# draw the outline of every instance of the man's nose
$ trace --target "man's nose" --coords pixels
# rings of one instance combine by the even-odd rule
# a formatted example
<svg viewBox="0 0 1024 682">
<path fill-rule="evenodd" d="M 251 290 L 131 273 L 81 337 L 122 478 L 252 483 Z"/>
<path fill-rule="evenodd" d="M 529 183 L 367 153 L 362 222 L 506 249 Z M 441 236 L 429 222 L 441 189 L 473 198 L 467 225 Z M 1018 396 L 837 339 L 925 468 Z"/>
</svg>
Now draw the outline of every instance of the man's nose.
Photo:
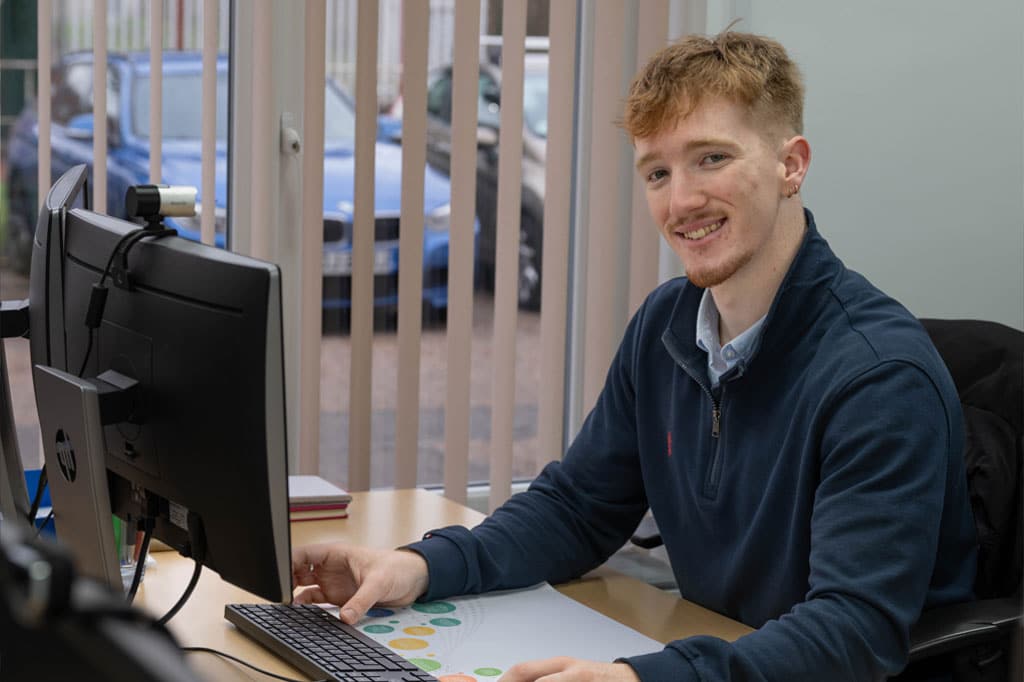
<svg viewBox="0 0 1024 682">
<path fill-rule="evenodd" d="M 707 204 L 708 198 L 704 187 L 692 177 L 687 175 L 678 175 L 673 177 L 671 187 L 670 210 L 674 219 L 684 219 L 689 215 L 701 209 Z"/>
</svg>

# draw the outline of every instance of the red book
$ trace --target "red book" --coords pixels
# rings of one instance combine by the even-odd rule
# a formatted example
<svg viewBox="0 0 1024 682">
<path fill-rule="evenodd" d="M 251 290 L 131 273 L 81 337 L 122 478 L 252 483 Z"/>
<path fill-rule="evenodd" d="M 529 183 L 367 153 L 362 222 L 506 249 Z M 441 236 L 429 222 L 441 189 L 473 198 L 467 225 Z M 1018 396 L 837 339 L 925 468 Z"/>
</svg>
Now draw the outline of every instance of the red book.
<svg viewBox="0 0 1024 682">
<path fill-rule="evenodd" d="M 307 511 L 292 511 L 289 516 L 289 520 L 293 522 L 304 521 L 326 520 L 333 519 L 343 519 L 348 517 L 347 510 L 309 510 Z"/>
<path fill-rule="evenodd" d="M 348 502 L 342 503 L 305 504 L 292 504 L 288 507 L 290 512 L 303 511 L 343 510 L 347 509 Z"/>
</svg>

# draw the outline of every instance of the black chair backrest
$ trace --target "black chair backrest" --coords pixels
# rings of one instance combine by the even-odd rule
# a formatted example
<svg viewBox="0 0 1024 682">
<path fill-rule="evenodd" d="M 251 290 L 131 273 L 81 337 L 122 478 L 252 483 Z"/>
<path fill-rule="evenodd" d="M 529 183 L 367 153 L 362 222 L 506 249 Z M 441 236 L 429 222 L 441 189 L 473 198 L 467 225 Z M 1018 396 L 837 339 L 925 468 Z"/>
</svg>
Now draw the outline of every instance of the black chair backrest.
<svg viewBox="0 0 1024 682">
<path fill-rule="evenodd" d="M 1021 482 L 1024 457 L 1024 333 L 1001 324 L 986 321 L 922 319 L 923 324 L 952 375 L 963 407 L 966 436 L 965 460 L 972 507 L 979 535 L 980 547 L 975 593 L 979 599 L 1021 595 L 1024 572 L 1024 542 L 1022 524 L 1024 505 Z"/>
</svg>

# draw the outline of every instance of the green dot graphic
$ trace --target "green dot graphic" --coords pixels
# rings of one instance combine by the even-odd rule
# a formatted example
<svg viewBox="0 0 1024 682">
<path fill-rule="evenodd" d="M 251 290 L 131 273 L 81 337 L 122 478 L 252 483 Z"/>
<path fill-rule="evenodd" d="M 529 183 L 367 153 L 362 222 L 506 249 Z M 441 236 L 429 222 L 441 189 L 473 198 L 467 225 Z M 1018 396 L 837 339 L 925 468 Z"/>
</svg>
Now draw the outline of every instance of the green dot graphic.
<svg viewBox="0 0 1024 682">
<path fill-rule="evenodd" d="M 390 620 L 389 623 L 396 624 L 397 624 L 401 621 L 397 620 Z"/>
<path fill-rule="evenodd" d="M 442 667 L 439 662 L 432 660 L 420 658 L 410 658 L 409 661 L 426 672 L 431 672 Z"/>
<path fill-rule="evenodd" d="M 495 677 L 501 674 L 501 670 L 494 668 L 479 668 L 474 670 L 474 674 L 482 676 Z"/>
<path fill-rule="evenodd" d="M 438 614 L 449 613 L 455 610 L 455 606 L 452 604 L 447 602 L 439 601 L 440 602 L 435 602 L 420 604 L 413 604 L 412 608 L 416 611 L 423 613 L 434 614 Z"/>
<path fill-rule="evenodd" d="M 363 627 L 364 631 L 369 633 L 376 634 L 380 634 L 393 632 L 394 628 L 388 625 L 382 625 L 376 624 L 374 625 L 370 625 Z"/>
<path fill-rule="evenodd" d="M 444 617 L 440 617 L 429 620 L 432 625 L 443 627 L 452 627 L 457 626 L 461 624 L 460 620 L 454 618 Z"/>
</svg>

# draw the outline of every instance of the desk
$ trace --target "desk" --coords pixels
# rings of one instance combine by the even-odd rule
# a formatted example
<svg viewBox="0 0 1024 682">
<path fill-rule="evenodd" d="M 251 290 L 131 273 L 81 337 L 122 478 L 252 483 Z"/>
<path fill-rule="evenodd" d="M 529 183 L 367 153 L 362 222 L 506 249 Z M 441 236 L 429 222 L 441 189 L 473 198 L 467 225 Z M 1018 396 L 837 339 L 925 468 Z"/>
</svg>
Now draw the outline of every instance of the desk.
<svg viewBox="0 0 1024 682">
<path fill-rule="evenodd" d="M 371 547 L 392 548 L 418 539 L 425 530 L 455 524 L 472 527 L 484 519 L 483 515 L 431 492 L 418 490 L 354 492 L 348 519 L 291 523 L 292 546 L 321 542 L 340 541 Z M 662 643 L 694 634 L 711 634 L 730 640 L 750 632 L 750 628 L 636 580 L 606 569 L 599 569 L 581 579 L 557 587 L 564 594 Z M 224 651 L 276 673 L 302 679 L 301 674 L 234 629 L 222 616 L 225 603 L 264 601 L 221 580 L 214 572 L 205 569 L 193 595 L 168 625 L 183 646 L 206 646 Z M 154 553 L 158 564 L 148 569 L 135 603 L 158 617 L 167 611 L 184 591 L 193 570 L 193 561 L 171 552 Z M 235 664 L 207 653 L 192 653 L 188 658 L 199 674 L 210 680 L 267 679 Z"/>
</svg>

